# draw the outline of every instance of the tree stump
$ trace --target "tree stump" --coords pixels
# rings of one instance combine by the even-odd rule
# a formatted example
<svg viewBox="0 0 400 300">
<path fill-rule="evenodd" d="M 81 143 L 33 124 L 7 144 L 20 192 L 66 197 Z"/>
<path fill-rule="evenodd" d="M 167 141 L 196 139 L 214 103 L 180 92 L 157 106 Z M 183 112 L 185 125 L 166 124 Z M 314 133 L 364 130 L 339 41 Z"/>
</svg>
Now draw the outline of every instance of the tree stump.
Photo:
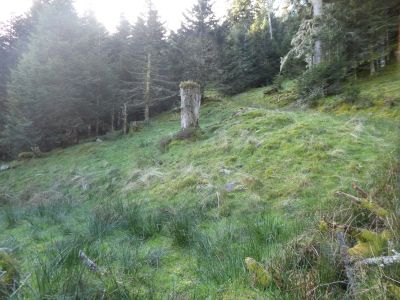
<svg viewBox="0 0 400 300">
<path fill-rule="evenodd" d="M 181 107 L 181 129 L 185 130 L 189 128 L 197 128 L 199 125 L 199 117 L 201 101 L 201 92 L 200 85 L 192 81 L 188 81 L 180 83 Z"/>
</svg>

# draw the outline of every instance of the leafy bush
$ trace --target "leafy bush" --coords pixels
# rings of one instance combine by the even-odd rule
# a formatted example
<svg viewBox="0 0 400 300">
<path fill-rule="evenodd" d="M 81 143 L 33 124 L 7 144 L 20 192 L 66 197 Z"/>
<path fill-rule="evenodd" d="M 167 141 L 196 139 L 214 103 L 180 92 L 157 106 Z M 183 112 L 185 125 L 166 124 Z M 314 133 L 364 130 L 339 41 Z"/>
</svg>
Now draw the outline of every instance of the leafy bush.
<svg viewBox="0 0 400 300">
<path fill-rule="evenodd" d="M 338 93 L 340 90 L 341 81 L 345 78 L 346 74 L 345 69 L 341 62 L 332 62 L 330 63 L 322 63 L 311 68 L 304 72 L 300 78 L 298 82 L 298 91 L 299 97 L 309 104 L 315 104 L 315 102 L 324 97 Z"/>
</svg>

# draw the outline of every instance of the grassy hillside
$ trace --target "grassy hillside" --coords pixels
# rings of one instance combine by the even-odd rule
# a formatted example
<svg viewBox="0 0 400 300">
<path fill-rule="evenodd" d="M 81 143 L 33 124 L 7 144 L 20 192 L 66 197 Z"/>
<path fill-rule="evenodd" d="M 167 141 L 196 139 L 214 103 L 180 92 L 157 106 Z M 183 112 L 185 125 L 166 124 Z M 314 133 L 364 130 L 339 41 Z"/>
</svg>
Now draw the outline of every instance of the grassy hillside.
<svg viewBox="0 0 400 300">
<path fill-rule="evenodd" d="M 286 266 L 280 273 L 288 278 L 274 278 L 274 283 L 266 289 L 257 285 L 245 268 L 246 256 L 267 264 L 284 259 L 290 249 L 300 251 L 294 245 L 304 245 L 299 259 L 307 259 L 306 248 L 318 234 L 317 225 L 322 216 L 345 213 L 351 205 L 333 196 L 336 190 L 348 191 L 354 181 L 367 190 L 376 189 L 380 178 L 387 178 L 386 170 L 395 170 L 399 135 L 399 96 L 400 76 L 398 70 L 392 69 L 380 77 L 360 82 L 363 91 L 362 98 L 372 102 L 367 106 L 358 103 L 351 106 L 341 102 L 339 97 L 329 99 L 316 110 L 295 110 L 284 106 L 291 102 L 290 87 L 279 94 L 264 96 L 262 88 L 227 99 L 207 101 L 201 108 L 201 133 L 187 140 L 174 140 L 165 148 L 159 142 L 179 131 L 179 115 L 170 113 L 162 115 L 141 131 L 125 137 L 109 139 L 101 143 L 88 143 L 67 149 L 54 151 L 44 158 L 18 163 L 15 169 L 0 173 L 0 246 L 13 249 L 12 256 L 0 256 L 0 265 L 4 270 L 8 258 L 18 268 L 22 286 L 14 297 L 30 299 L 101 299 L 155 298 L 160 299 L 208 299 L 307 298 L 310 290 L 318 297 L 342 299 L 346 292 L 344 284 L 330 284 L 344 275 L 340 268 L 332 267 L 333 261 L 321 259 L 309 269 L 304 265 Z M 94 274 L 80 262 L 78 250 L 83 250 L 101 269 Z M 292 288 L 278 284 L 280 280 L 292 282 Z M 310 279 L 311 274 L 317 274 L 318 278 Z"/>
</svg>

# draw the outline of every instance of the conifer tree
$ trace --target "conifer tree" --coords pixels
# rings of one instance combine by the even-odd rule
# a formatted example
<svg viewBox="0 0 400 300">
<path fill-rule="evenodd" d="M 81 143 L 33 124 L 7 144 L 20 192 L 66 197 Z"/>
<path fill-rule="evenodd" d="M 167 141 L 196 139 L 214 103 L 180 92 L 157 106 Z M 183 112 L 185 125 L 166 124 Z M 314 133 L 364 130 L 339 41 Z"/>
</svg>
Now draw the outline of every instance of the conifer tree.
<svg viewBox="0 0 400 300">
<path fill-rule="evenodd" d="M 184 75 L 182 80 L 193 80 L 199 83 L 203 94 L 205 87 L 217 78 L 218 66 L 218 60 L 219 54 L 217 48 L 217 36 L 218 22 L 213 11 L 211 0 L 198 0 L 191 10 L 184 15 L 185 20 L 180 31 L 181 41 L 180 49 L 183 55 Z"/>
<path fill-rule="evenodd" d="M 31 36 L 28 50 L 22 57 L 17 67 L 12 74 L 8 90 L 9 97 L 8 108 L 10 113 L 7 131 L 8 136 L 14 147 L 14 152 L 38 145 L 46 150 L 60 144 L 68 135 L 72 138 L 77 139 L 79 130 L 91 124 L 97 125 L 95 130 L 99 131 L 99 123 L 103 113 L 107 108 L 107 100 L 109 93 L 110 74 L 101 49 L 102 40 L 105 36 L 104 28 L 100 27 L 90 18 L 80 20 L 76 14 L 71 1 L 59 0 L 51 2 L 41 14 L 35 32 Z"/>
</svg>

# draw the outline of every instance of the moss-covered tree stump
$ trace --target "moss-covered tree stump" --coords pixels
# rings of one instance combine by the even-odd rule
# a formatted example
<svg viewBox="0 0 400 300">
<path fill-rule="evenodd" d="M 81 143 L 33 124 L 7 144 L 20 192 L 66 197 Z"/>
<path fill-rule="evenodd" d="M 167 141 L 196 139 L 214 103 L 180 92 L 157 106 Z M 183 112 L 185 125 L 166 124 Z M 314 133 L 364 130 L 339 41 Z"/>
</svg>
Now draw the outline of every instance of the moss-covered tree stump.
<svg viewBox="0 0 400 300">
<path fill-rule="evenodd" d="M 185 130 L 189 128 L 195 128 L 199 127 L 199 119 L 201 100 L 201 94 L 200 85 L 194 82 L 190 81 L 180 83 L 181 107 L 181 129 Z"/>
</svg>

